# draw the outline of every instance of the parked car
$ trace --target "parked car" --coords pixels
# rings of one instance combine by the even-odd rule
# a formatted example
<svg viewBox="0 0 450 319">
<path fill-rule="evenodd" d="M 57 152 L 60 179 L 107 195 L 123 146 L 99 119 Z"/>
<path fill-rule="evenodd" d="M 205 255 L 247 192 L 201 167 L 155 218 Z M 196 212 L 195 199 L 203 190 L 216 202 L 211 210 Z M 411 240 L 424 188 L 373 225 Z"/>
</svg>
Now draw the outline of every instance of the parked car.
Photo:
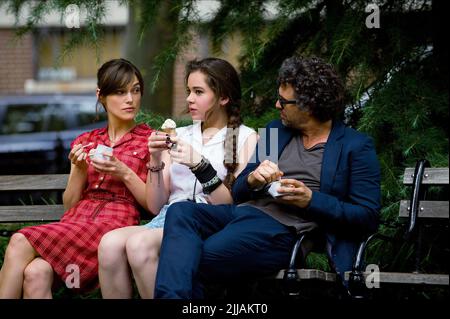
<svg viewBox="0 0 450 319">
<path fill-rule="evenodd" d="M 69 173 L 70 164 L 67 158 L 70 150 L 70 144 L 80 133 L 96 128 L 106 126 L 106 116 L 102 109 L 98 113 L 100 119 L 96 121 L 97 114 L 96 109 L 96 96 L 66 95 L 32 95 L 28 96 L 0 96 L 0 175 L 13 174 Z"/>
</svg>

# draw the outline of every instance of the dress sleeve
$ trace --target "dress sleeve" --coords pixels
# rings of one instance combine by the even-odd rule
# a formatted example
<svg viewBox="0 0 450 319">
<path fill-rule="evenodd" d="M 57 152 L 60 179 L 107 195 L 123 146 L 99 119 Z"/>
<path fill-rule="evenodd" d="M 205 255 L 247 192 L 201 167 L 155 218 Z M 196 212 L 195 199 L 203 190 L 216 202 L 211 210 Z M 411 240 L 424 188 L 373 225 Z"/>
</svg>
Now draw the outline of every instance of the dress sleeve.
<svg viewBox="0 0 450 319">
<path fill-rule="evenodd" d="M 90 133 L 92 132 L 85 132 L 76 137 L 71 143 L 70 148 L 72 149 L 74 145 L 79 144 L 86 144 L 86 143 L 90 138 Z"/>
</svg>

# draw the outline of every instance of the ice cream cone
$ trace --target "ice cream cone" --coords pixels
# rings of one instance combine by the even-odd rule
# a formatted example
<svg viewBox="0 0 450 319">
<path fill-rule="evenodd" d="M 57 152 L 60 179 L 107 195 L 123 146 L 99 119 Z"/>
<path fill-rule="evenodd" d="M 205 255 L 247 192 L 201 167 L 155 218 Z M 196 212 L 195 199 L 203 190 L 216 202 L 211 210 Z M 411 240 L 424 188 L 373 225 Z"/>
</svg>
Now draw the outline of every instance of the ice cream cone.
<svg viewBox="0 0 450 319">
<path fill-rule="evenodd" d="M 166 119 L 164 123 L 162 124 L 161 129 L 164 132 L 170 135 L 176 136 L 176 123 L 171 119 Z"/>
<path fill-rule="evenodd" d="M 164 128 L 166 129 L 161 129 L 163 132 L 173 136 L 176 135 L 176 129 L 174 128 Z"/>
</svg>

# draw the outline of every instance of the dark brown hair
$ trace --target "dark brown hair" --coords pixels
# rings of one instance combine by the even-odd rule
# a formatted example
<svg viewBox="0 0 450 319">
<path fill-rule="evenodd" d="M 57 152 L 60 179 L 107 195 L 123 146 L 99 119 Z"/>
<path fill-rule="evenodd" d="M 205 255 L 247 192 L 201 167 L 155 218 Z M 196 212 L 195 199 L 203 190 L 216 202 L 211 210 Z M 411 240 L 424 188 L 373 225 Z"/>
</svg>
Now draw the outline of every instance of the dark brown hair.
<svg viewBox="0 0 450 319">
<path fill-rule="evenodd" d="M 205 75 L 207 84 L 215 94 L 217 98 L 228 98 L 228 102 L 225 106 L 228 117 L 227 129 L 224 145 L 225 150 L 224 165 L 227 169 L 227 174 L 223 182 L 226 187 L 230 189 L 235 179 L 234 174 L 238 165 L 238 160 L 237 147 L 239 132 L 239 127 L 242 123 L 240 112 L 241 100 L 241 89 L 240 80 L 237 72 L 233 66 L 228 62 L 222 59 L 216 58 L 207 58 L 200 60 L 193 60 L 187 63 L 186 67 L 185 84 L 190 74 L 198 70 Z"/>
<path fill-rule="evenodd" d="M 99 95 L 105 97 L 115 92 L 120 89 L 123 89 L 133 81 L 135 75 L 139 81 L 141 97 L 143 95 L 144 89 L 144 82 L 141 74 L 138 68 L 129 61 L 122 58 L 111 60 L 103 64 L 99 69 L 97 73 L 97 86 L 100 90 Z"/>
</svg>

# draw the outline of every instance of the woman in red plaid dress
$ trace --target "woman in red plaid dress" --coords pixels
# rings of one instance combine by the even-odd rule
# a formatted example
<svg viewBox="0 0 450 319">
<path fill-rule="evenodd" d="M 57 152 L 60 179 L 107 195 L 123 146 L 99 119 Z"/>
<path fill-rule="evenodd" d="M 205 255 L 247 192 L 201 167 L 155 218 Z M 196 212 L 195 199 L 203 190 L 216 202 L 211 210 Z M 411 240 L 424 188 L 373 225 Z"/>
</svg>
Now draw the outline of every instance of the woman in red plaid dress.
<svg viewBox="0 0 450 319">
<path fill-rule="evenodd" d="M 98 245 L 103 234 L 120 227 L 135 225 L 139 223 L 139 205 L 146 209 L 145 186 L 149 156 L 147 140 L 152 130 L 145 124 L 136 125 L 134 118 L 139 109 L 143 88 L 143 81 L 140 72 L 133 64 L 123 59 L 115 59 L 104 64 L 98 71 L 98 85 L 97 94 L 99 102 L 104 106 L 108 116 L 108 128 L 92 130 L 77 137 L 72 143 L 69 158 L 72 164 L 67 186 L 63 196 L 63 203 L 67 210 L 59 222 L 43 225 L 23 228 L 13 235 L 6 250 L 3 266 L 0 272 L 0 298 L 52 298 L 51 290 L 55 276 L 64 282 L 70 288 L 84 290 L 95 287 L 97 283 L 98 265 L 97 253 Z M 98 144 L 112 147 L 112 152 L 104 152 L 104 159 L 93 156 Z"/>
</svg>

